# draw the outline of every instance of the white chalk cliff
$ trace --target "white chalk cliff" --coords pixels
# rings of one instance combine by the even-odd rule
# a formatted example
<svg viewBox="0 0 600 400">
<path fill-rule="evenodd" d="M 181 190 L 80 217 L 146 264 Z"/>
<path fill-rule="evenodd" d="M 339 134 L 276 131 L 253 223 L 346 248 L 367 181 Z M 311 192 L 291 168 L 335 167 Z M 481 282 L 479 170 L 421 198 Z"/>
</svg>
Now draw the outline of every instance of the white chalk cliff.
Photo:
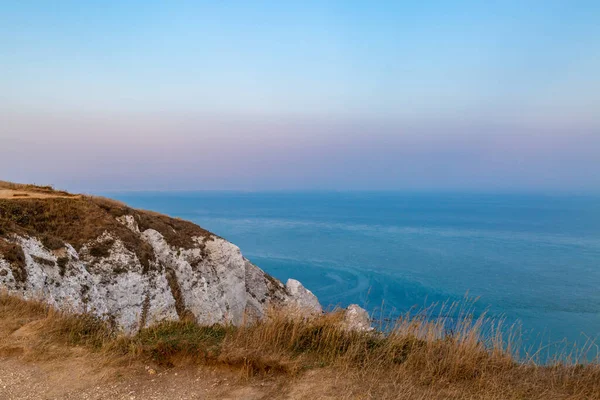
<svg viewBox="0 0 600 400">
<path fill-rule="evenodd" d="M 125 332 L 130 333 L 160 321 L 191 318 L 201 324 L 230 323 L 238 325 L 246 318 L 262 318 L 270 305 L 301 307 L 312 313 L 322 313 L 321 307 L 316 297 L 297 281 L 291 280 L 285 285 L 267 274 L 243 257 L 239 248 L 223 239 L 211 234 L 191 238 L 192 245 L 184 247 L 168 243 L 163 233 L 153 229 L 141 229 L 133 215 L 110 216 L 133 234 L 134 239 L 149 245 L 150 257 L 145 261 L 122 239 L 123 235 L 116 234 L 109 229 L 77 246 L 66 241 L 60 246 L 44 246 L 42 235 L 17 230 L 0 236 L 0 249 L 0 290 L 30 298 L 41 299 L 60 309 L 76 312 L 88 312 L 113 322 Z M 2 252 L 8 246 L 21 247 L 20 259 Z M 104 251 L 93 251 L 102 247 Z"/>
</svg>

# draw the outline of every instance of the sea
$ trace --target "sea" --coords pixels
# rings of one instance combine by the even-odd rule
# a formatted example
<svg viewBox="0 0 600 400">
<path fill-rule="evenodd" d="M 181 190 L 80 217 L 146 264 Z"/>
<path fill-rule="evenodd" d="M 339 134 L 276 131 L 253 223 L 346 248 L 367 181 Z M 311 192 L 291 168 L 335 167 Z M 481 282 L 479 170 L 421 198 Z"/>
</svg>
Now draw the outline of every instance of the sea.
<svg viewBox="0 0 600 400">
<path fill-rule="evenodd" d="M 298 279 L 317 296 L 324 307 L 333 308 L 358 303 L 382 321 L 447 302 L 473 301 L 476 316 L 485 313 L 490 318 L 504 321 L 505 326 L 514 324 L 520 332 L 520 346 L 525 349 L 548 348 L 557 344 L 582 346 L 600 341 L 600 196 L 578 195 L 440 193 L 424 192 L 125 192 L 103 194 L 123 201 L 136 208 L 147 209 L 190 220 L 239 246 L 246 257 L 261 268 L 284 282 L 289 278 Z"/>
</svg>

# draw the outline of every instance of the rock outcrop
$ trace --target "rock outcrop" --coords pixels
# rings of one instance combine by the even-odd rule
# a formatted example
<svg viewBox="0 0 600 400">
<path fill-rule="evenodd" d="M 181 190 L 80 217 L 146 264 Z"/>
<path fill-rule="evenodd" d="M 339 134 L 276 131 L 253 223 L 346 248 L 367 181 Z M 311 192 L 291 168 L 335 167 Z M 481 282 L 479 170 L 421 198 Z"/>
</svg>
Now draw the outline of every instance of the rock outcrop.
<svg viewBox="0 0 600 400">
<path fill-rule="evenodd" d="M 103 199 L 82 197 L 75 199 L 13 199 L 0 201 L 0 289 L 29 298 L 41 299 L 61 309 L 77 312 L 88 312 L 113 322 L 125 332 L 132 333 L 144 327 L 163 320 L 193 319 L 202 324 L 226 323 L 239 324 L 246 318 L 262 318 L 269 306 L 295 306 L 316 314 L 323 312 L 317 298 L 297 281 L 290 279 L 285 285 L 267 274 L 242 256 L 239 248 L 225 240 L 188 222 L 153 213 L 135 210 L 121 204 Z"/>
<path fill-rule="evenodd" d="M 298 281 L 294 279 L 288 279 L 288 280 L 285 286 L 287 292 L 290 296 L 288 303 L 300 310 L 303 310 L 311 314 L 322 314 L 322 308 L 317 298 L 311 291 L 307 289 Z"/>
<path fill-rule="evenodd" d="M 343 325 L 346 329 L 350 331 L 369 332 L 375 330 L 371 325 L 371 320 L 369 315 L 367 311 L 361 307 L 355 304 L 351 304 L 344 310 L 344 314 Z"/>
</svg>

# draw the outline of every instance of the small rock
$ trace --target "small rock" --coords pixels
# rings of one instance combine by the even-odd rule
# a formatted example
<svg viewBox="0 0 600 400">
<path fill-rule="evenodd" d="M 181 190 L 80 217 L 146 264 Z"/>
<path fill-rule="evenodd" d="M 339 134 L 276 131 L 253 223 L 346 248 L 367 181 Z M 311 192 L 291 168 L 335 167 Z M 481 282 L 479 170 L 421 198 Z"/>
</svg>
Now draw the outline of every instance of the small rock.
<svg viewBox="0 0 600 400">
<path fill-rule="evenodd" d="M 368 332 L 374 329 L 371 325 L 371 320 L 367 311 L 361 307 L 355 304 L 350 304 L 346 309 L 344 313 L 344 319 L 343 323 L 346 329 L 350 331 Z"/>
</svg>

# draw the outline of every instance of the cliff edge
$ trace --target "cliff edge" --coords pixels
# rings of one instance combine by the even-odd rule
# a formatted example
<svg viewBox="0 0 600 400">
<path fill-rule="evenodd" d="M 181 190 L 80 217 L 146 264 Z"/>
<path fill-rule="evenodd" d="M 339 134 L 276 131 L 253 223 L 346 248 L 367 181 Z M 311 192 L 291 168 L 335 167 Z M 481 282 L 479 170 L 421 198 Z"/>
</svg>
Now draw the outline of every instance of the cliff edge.
<svg viewBox="0 0 600 400">
<path fill-rule="evenodd" d="M 160 321 L 191 319 L 202 325 L 221 323 L 241 324 L 244 318 L 262 318 L 269 306 L 292 306 L 314 314 L 323 312 L 317 298 L 297 281 L 291 279 L 284 285 L 244 258 L 238 247 L 190 222 L 149 211 L 137 210 L 117 201 L 92 196 L 74 195 L 47 187 L 0 182 L 0 288 L 28 299 L 41 299 L 59 309 L 79 313 L 88 312 L 110 321 L 125 332 L 131 333 Z"/>
</svg>

